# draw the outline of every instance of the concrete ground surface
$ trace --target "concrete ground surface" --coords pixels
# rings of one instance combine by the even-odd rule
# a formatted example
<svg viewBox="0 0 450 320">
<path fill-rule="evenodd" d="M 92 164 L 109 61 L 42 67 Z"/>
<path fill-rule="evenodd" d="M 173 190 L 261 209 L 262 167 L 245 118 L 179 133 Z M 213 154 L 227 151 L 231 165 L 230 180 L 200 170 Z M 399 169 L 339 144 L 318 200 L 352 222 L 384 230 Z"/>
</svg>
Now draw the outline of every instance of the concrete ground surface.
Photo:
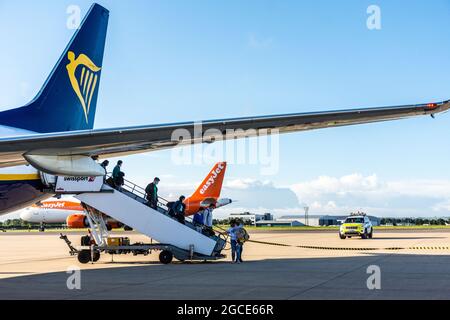
<svg viewBox="0 0 450 320">
<path fill-rule="evenodd" d="M 448 248 L 435 249 L 434 247 L 450 246 L 450 232 L 443 230 L 431 231 L 389 231 L 375 233 L 374 239 L 363 240 L 358 238 L 340 240 L 335 232 L 251 232 L 252 240 L 298 245 L 357 248 L 366 247 L 378 248 L 423 246 L 430 249 L 391 251 L 387 250 L 369 251 L 348 251 L 307 249 L 248 243 L 244 247 L 243 264 L 230 264 L 230 258 L 217 262 L 203 263 L 185 263 L 175 262 L 169 265 L 159 264 L 157 251 L 148 256 L 115 255 L 113 262 L 110 255 L 103 255 L 97 263 L 83 265 L 69 255 L 67 247 L 57 233 L 0 233 L 0 299 L 208 299 L 434 299 L 450 299 L 450 252 Z M 367 268 L 372 265 L 379 266 L 381 273 L 381 290 L 369 290 L 367 286 Z M 68 290 L 66 283 L 69 275 L 66 270 L 75 266 L 81 268 L 81 290 Z M 122 234 L 130 237 L 132 241 L 149 242 L 147 237 L 132 232 Z M 68 233 L 69 239 L 78 245 L 80 234 Z"/>
</svg>

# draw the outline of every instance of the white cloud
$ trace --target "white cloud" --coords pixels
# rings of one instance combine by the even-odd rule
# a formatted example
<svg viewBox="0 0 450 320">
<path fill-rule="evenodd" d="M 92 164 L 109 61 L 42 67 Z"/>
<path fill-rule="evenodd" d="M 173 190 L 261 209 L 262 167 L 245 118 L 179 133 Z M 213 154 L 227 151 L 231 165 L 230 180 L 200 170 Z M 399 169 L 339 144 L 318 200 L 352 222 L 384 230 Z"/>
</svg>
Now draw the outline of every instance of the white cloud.
<svg viewBox="0 0 450 320">
<path fill-rule="evenodd" d="M 270 181 L 263 181 L 252 179 L 232 179 L 234 180 L 229 180 L 225 182 L 224 183 L 224 187 L 232 189 L 246 189 L 258 187 L 265 187 L 272 188 L 274 187 L 272 182 Z"/>
<path fill-rule="evenodd" d="M 235 179 L 224 182 L 224 186 L 225 186 L 229 188 L 240 189 L 248 189 L 252 183 L 253 183 L 257 180 L 251 179 Z"/>
<path fill-rule="evenodd" d="M 246 209 L 245 211 L 271 212 L 275 209 L 280 209 L 297 208 L 299 205 L 298 199 L 295 193 L 290 189 L 286 187 L 280 187 L 276 186 L 270 181 L 262 181 L 250 179 L 233 179 L 225 182 L 221 196 L 238 201 L 238 205 Z"/>
<path fill-rule="evenodd" d="M 291 188 L 297 194 L 303 197 L 309 197 L 318 196 L 325 193 L 334 193 L 340 195 L 344 195 L 350 193 L 366 192 L 375 191 L 379 188 L 381 184 L 376 175 L 365 177 L 360 174 L 351 174 L 339 178 L 326 176 L 319 176 L 317 179 L 292 185 Z"/>
<path fill-rule="evenodd" d="M 417 216 L 450 215 L 450 181 L 444 180 L 430 180 L 412 179 L 387 181 L 379 179 L 376 174 L 365 176 L 358 173 L 348 175 L 340 177 L 321 176 L 315 179 L 295 184 L 290 187 L 296 194 L 302 203 L 306 203 L 311 207 L 310 212 L 344 214 L 354 210 L 362 210 L 381 216 Z"/>
</svg>

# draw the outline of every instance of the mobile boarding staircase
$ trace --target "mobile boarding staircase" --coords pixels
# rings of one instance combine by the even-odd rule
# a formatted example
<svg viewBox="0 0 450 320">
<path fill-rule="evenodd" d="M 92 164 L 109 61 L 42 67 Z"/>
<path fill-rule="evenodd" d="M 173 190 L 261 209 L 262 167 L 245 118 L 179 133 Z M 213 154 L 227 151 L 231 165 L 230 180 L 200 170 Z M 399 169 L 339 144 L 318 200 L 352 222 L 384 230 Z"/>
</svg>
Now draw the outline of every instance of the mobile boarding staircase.
<svg viewBox="0 0 450 320">
<path fill-rule="evenodd" d="M 130 253 L 148 255 L 152 250 L 161 251 L 159 257 L 160 261 L 165 264 L 170 263 L 173 257 L 180 261 L 195 260 L 203 261 L 220 259 L 226 257 L 220 253 L 225 247 L 227 240 L 226 236 L 218 232 L 207 232 L 204 227 L 192 224 L 191 218 L 187 218 L 184 224 L 170 216 L 166 200 L 160 197 L 156 210 L 148 206 L 145 197 L 145 190 L 130 181 L 125 180 L 125 184 L 118 190 L 103 182 L 99 191 L 82 192 L 75 195 L 81 202 L 86 212 L 86 217 L 89 227 L 89 237 L 82 237 L 82 245 L 77 248 L 73 247 L 65 234 L 60 237 L 65 240 L 69 247 L 71 255 L 77 255 L 80 263 L 96 262 L 100 257 L 101 252 L 112 254 L 125 254 Z M 130 244 L 128 238 L 121 238 L 117 241 L 113 242 L 105 222 L 105 214 L 151 238 L 151 243 L 140 243 Z M 158 243 L 153 243 L 154 239 Z"/>
</svg>

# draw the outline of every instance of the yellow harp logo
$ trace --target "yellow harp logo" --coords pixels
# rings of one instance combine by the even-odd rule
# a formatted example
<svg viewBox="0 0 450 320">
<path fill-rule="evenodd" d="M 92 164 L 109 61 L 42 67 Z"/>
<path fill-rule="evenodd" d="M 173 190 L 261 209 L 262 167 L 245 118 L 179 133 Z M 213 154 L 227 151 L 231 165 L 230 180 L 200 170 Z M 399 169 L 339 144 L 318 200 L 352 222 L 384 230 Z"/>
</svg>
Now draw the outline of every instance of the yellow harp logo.
<svg viewBox="0 0 450 320">
<path fill-rule="evenodd" d="M 85 116 L 86 122 L 88 122 L 88 118 L 91 101 L 98 81 L 98 73 L 101 69 L 101 67 L 97 67 L 87 55 L 81 53 L 75 60 L 75 53 L 69 50 L 67 58 L 68 57 L 69 62 L 66 66 L 68 73 L 69 78 L 73 89 L 79 99 L 83 109 Z M 78 66 L 82 67 L 79 73 L 78 71 L 78 77 L 77 79 L 76 71 Z"/>
</svg>

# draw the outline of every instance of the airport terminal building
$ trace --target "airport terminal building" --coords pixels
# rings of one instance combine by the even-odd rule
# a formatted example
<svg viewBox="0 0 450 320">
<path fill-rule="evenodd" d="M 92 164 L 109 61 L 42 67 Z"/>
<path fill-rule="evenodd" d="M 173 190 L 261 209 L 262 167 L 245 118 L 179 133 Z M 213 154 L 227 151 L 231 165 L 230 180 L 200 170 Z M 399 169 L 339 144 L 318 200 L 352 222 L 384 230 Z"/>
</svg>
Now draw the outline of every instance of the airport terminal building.
<svg viewBox="0 0 450 320">
<path fill-rule="evenodd" d="M 279 219 L 275 220 L 263 220 L 257 221 L 255 225 L 258 227 L 288 227 L 305 226 L 304 224 L 296 220 L 282 220 Z"/>
<path fill-rule="evenodd" d="M 341 225 L 348 215 L 343 216 L 323 215 L 310 215 L 306 218 L 305 215 L 286 215 L 275 219 L 271 213 L 259 214 L 255 214 L 247 212 L 242 213 L 234 213 L 229 216 L 230 219 L 240 219 L 254 226 L 311 226 L 315 227 L 328 226 L 336 226 Z M 373 216 L 368 216 L 374 226 L 380 225 L 380 218 Z"/>
<path fill-rule="evenodd" d="M 242 213 L 234 213 L 230 214 L 229 218 L 232 219 L 240 219 L 251 224 L 252 225 L 256 225 L 256 223 L 260 221 L 264 221 L 273 220 L 273 216 L 271 213 L 259 214 L 254 214 L 249 212 L 246 212 Z"/>
</svg>

